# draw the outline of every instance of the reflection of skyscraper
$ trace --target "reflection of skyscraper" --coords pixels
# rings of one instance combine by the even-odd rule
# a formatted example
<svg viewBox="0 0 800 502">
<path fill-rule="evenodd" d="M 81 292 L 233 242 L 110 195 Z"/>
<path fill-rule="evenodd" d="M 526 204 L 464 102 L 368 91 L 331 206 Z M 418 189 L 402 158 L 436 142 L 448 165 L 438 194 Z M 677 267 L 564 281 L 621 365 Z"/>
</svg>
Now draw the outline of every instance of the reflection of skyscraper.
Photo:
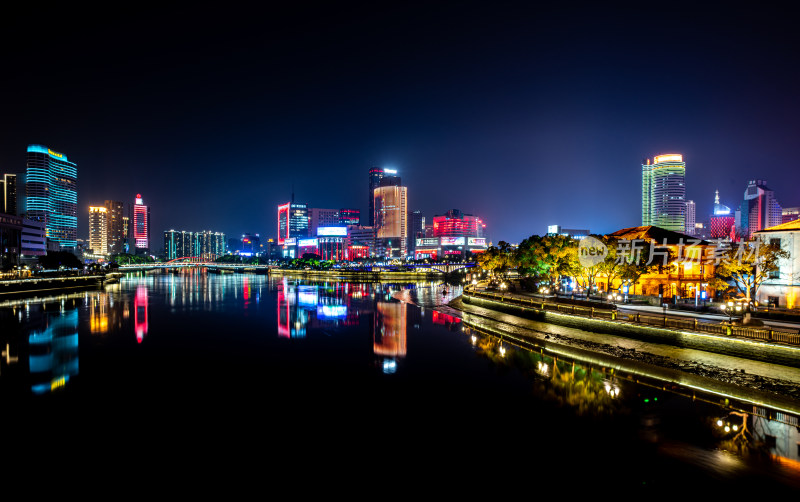
<svg viewBox="0 0 800 502">
<path fill-rule="evenodd" d="M 642 165 L 642 226 L 655 226 L 677 232 L 684 232 L 685 228 L 685 162 L 680 154 L 655 155 L 652 165 L 649 158 Z"/>
<path fill-rule="evenodd" d="M 380 301 L 376 303 L 373 350 L 376 355 L 393 358 L 398 357 L 402 357 L 406 355 L 407 310 L 407 304 L 403 302 L 384 302 Z"/>
<path fill-rule="evenodd" d="M 147 287 L 141 283 L 137 288 L 137 289 L 134 301 L 134 316 L 135 332 L 138 343 L 142 343 L 144 337 L 148 331 L 148 304 Z"/>
<path fill-rule="evenodd" d="M 43 145 L 29 145 L 27 151 L 27 181 L 26 185 L 27 201 L 27 217 L 45 222 L 47 237 L 64 248 L 75 248 L 77 244 L 77 165 L 68 161 L 65 154 L 53 151 Z"/>
<path fill-rule="evenodd" d="M 41 394 L 53 391 L 66 385 L 71 377 L 77 375 L 79 367 L 78 362 L 79 347 L 78 330 L 78 311 L 76 309 L 47 319 L 47 329 L 41 332 L 35 332 L 29 335 L 29 369 L 33 379 L 32 392 L 36 394 Z"/>
</svg>

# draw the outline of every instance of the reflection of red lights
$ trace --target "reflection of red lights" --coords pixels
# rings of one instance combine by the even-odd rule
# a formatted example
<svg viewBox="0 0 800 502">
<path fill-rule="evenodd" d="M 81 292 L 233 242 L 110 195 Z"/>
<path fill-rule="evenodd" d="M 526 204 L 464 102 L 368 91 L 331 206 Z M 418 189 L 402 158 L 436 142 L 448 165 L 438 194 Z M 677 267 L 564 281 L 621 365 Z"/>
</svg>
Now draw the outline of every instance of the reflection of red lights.
<svg viewBox="0 0 800 502">
<path fill-rule="evenodd" d="M 290 330 L 290 307 L 287 295 L 288 284 L 286 278 L 284 278 L 282 283 L 278 289 L 277 307 L 278 335 L 279 337 L 290 338 L 291 335 Z"/>
<path fill-rule="evenodd" d="M 435 324 L 446 325 L 460 323 L 462 319 L 449 315 L 433 310 L 432 321 Z"/>
<path fill-rule="evenodd" d="M 136 295 L 134 301 L 134 313 L 135 331 L 138 343 L 141 343 L 148 330 L 147 310 L 148 306 L 147 289 L 145 285 L 138 285 Z"/>
</svg>

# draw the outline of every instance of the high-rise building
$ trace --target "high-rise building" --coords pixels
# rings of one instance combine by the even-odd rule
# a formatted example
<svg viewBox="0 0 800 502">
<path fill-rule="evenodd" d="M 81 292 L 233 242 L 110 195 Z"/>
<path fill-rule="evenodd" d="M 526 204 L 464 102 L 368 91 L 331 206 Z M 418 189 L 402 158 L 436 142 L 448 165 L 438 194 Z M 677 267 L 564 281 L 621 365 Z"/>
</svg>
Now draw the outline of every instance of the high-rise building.
<svg viewBox="0 0 800 502">
<path fill-rule="evenodd" d="M 696 208 L 695 204 L 693 200 L 687 200 L 685 204 L 685 219 L 684 232 L 688 235 L 695 235 L 696 231 L 695 221 L 696 213 Z"/>
<path fill-rule="evenodd" d="M 781 224 L 782 218 L 782 210 L 776 199 L 773 191 L 766 186 L 766 181 L 760 180 L 750 180 L 744 194 L 744 198 L 739 210 L 740 220 L 737 224 L 738 233 L 744 238 L 748 238 L 755 232 Z"/>
<path fill-rule="evenodd" d="M 130 216 L 123 216 L 122 220 L 123 222 L 123 233 L 124 237 L 123 252 L 128 254 L 130 251 L 130 247 L 129 243 L 130 241 Z"/>
<path fill-rule="evenodd" d="M 164 231 L 164 260 L 169 261 L 184 256 L 178 254 L 178 247 L 182 244 L 181 239 L 181 232 L 180 232 L 174 230 Z"/>
<path fill-rule="evenodd" d="M 384 177 L 390 176 L 392 180 L 389 185 L 383 185 L 386 186 L 400 186 L 401 184 L 400 178 L 396 176 L 397 172 L 395 169 L 388 169 L 376 167 L 372 167 L 369 171 L 369 202 L 368 225 L 364 226 L 375 226 L 374 189 L 380 186 Z"/>
<path fill-rule="evenodd" d="M 27 217 L 44 222 L 48 239 L 56 243 L 63 248 L 75 248 L 77 244 L 77 164 L 68 161 L 66 155 L 52 150 L 42 145 L 29 145 L 27 149 L 27 181 L 26 185 L 27 205 Z"/>
<path fill-rule="evenodd" d="M 409 250 L 413 255 L 416 245 L 416 239 L 425 237 L 425 218 L 420 210 L 415 210 L 410 212 L 408 217 L 409 223 Z"/>
<path fill-rule="evenodd" d="M 317 235 L 317 228 L 322 227 L 335 226 L 339 225 L 339 219 L 340 217 L 338 209 L 314 208 L 308 208 L 308 217 L 309 223 L 308 236 L 313 237 Z"/>
<path fill-rule="evenodd" d="M 241 240 L 239 248 L 242 255 L 251 256 L 256 255 L 261 252 L 261 242 L 259 234 L 243 234 Z"/>
<path fill-rule="evenodd" d="M 107 229 L 108 245 L 108 254 L 117 254 L 125 252 L 125 237 L 123 220 L 124 216 L 124 203 L 121 201 L 106 200 L 104 204 L 107 210 L 107 217 L 108 225 Z"/>
<path fill-rule="evenodd" d="M 360 209 L 344 208 L 339 209 L 339 225 L 345 225 L 343 226 L 354 225 L 360 225 Z"/>
<path fill-rule="evenodd" d="M 2 180 L 0 180 L 0 186 L 3 188 L 0 191 L 0 212 L 12 215 L 19 215 L 17 204 L 18 184 L 18 179 L 16 174 L 4 174 Z"/>
<path fill-rule="evenodd" d="M 685 163 L 681 154 L 667 154 L 655 156 L 651 165 L 649 158 L 642 165 L 642 226 L 655 226 L 672 231 L 685 232 Z"/>
<path fill-rule="evenodd" d="M 287 238 L 305 238 L 309 236 L 309 226 L 308 209 L 307 204 L 303 203 L 288 202 L 278 206 L 278 244 L 282 246 Z"/>
<path fill-rule="evenodd" d="M 149 207 L 143 204 L 143 200 L 141 194 L 137 194 L 134 205 L 132 207 L 132 217 L 133 225 L 132 229 L 133 235 L 133 240 L 136 254 L 148 252 L 150 247 L 150 214 Z"/>
<path fill-rule="evenodd" d="M 376 256 L 405 258 L 408 250 L 408 230 L 407 187 L 397 186 L 380 186 L 374 189 L 374 202 L 375 214 L 374 218 L 376 230 Z"/>
<path fill-rule="evenodd" d="M 108 209 L 104 206 L 89 206 L 89 247 L 94 255 L 104 255 L 108 254 Z"/>
</svg>

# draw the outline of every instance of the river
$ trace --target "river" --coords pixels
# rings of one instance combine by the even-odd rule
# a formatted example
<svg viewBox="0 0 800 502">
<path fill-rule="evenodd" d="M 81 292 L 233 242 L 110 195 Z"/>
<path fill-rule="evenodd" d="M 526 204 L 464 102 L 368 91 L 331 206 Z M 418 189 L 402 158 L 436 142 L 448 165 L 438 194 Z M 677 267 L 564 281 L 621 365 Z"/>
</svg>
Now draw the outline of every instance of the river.
<svg viewBox="0 0 800 502">
<path fill-rule="evenodd" d="M 62 474 L 90 471 L 83 458 L 102 472 L 152 471 L 172 482 L 198 477 L 250 486 L 265 480 L 316 493 L 346 482 L 365 493 L 412 494 L 425 487 L 472 495 L 523 486 L 532 491 L 583 489 L 651 494 L 684 493 L 693 483 L 714 493 L 766 486 L 774 493 L 799 489 L 800 437 L 795 417 L 771 413 L 740 403 L 733 407 L 684 396 L 679 389 L 662 389 L 656 381 L 639 382 L 577 360 L 560 359 L 506 342 L 468 326 L 443 305 L 460 294 L 460 286 L 431 282 L 410 284 L 323 282 L 245 274 L 215 275 L 196 269 L 173 273 L 131 274 L 99 291 L 0 304 L 0 394 L 3 404 L 3 452 L 24 473 L 56 464 Z"/>
</svg>

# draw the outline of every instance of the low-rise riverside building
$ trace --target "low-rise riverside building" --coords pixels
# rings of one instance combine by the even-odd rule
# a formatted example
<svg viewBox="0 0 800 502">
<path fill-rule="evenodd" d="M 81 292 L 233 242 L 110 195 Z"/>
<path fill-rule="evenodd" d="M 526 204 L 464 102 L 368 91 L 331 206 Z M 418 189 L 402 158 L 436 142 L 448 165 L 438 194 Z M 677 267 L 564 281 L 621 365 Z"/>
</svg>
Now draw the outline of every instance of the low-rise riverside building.
<svg viewBox="0 0 800 502">
<path fill-rule="evenodd" d="M 789 254 L 789 258 L 778 258 L 778 270 L 772 273 L 762 284 L 758 291 L 756 298 L 759 304 L 778 307 L 795 308 L 800 307 L 800 220 L 794 220 L 753 233 L 756 237 L 766 244 L 776 244 Z"/>
</svg>

